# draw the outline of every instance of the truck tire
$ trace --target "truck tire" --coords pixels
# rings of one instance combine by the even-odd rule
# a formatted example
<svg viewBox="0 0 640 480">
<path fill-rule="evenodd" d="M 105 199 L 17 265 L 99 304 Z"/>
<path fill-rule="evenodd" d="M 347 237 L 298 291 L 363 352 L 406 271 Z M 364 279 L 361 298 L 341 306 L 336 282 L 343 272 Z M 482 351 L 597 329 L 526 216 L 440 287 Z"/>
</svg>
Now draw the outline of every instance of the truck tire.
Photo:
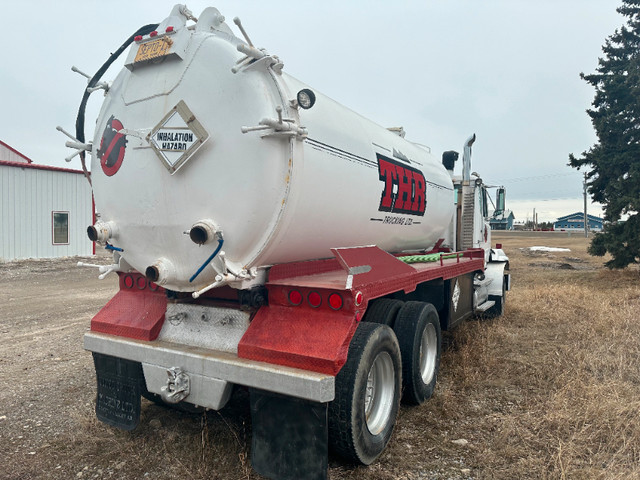
<svg viewBox="0 0 640 480">
<path fill-rule="evenodd" d="M 506 281 L 503 277 L 502 292 L 502 296 L 494 295 L 489 295 L 488 299 L 492 300 L 496 303 L 482 315 L 486 318 L 496 318 L 502 316 L 504 313 L 504 309 L 506 301 Z"/>
<path fill-rule="evenodd" d="M 373 301 L 366 311 L 362 321 L 387 325 L 392 328 L 393 328 L 397 314 L 403 305 L 405 303 L 400 300 L 385 298 L 381 298 Z"/>
<path fill-rule="evenodd" d="M 402 370 L 399 346 L 395 335 L 390 327 L 373 323 L 360 322 L 350 344 L 347 360 L 335 380 L 335 398 L 329 405 L 329 444 L 332 450 L 349 461 L 369 465 L 380 455 L 390 440 L 398 413 L 401 393 Z"/>
<path fill-rule="evenodd" d="M 434 306 L 428 303 L 407 301 L 398 314 L 394 329 L 401 349 L 403 370 L 403 399 L 405 403 L 417 405 L 421 404 L 432 396 L 435 388 L 440 361 L 442 340 L 439 316 Z"/>
</svg>

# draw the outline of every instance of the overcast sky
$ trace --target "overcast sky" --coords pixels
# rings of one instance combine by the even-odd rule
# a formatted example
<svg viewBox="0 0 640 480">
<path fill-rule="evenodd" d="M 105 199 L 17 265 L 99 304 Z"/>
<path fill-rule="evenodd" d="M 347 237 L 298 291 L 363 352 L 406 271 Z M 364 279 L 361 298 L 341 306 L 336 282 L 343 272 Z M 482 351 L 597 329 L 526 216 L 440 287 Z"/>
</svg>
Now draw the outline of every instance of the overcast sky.
<svg viewBox="0 0 640 480">
<path fill-rule="evenodd" d="M 506 185 L 508 202 L 519 222 L 530 218 L 535 207 L 541 222 L 582 209 L 582 174 L 566 166 L 569 153 L 580 154 L 597 140 L 586 113 L 595 91 L 578 76 L 595 70 L 603 41 L 625 22 L 615 10 L 621 0 L 536 0 L 314 1 L 219 1 L 212 3 L 200 0 L 186 3 L 197 17 L 206 6 L 216 6 L 239 36 L 232 19 L 239 15 L 254 44 L 282 58 L 288 73 L 383 126 L 404 126 L 408 139 L 431 146 L 438 159 L 444 150 L 459 150 L 470 133 L 477 133 L 472 166 L 488 183 Z M 69 69 L 73 64 L 92 75 L 124 40 L 142 25 L 161 21 L 170 13 L 174 1 L 25 0 L 20 2 L 2 1 L 3 41 L 0 66 L 0 139 L 38 163 L 80 169 L 79 160 L 66 165 L 65 137 L 54 129 L 58 124 L 73 132 L 77 110 L 86 80 Z M 87 115 L 87 139 L 101 103 L 101 92 L 95 93 Z M 103 78 L 112 81 L 122 62 L 115 64 Z M 592 206 L 589 213 L 600 214 Z"/>
</svg>

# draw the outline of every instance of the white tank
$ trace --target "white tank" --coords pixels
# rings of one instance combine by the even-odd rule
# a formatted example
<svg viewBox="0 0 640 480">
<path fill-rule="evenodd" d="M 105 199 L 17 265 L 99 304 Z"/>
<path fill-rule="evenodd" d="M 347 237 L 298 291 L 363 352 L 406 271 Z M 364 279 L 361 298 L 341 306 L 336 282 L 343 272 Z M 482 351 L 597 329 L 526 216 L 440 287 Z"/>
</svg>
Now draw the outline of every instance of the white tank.
<svg viewBox="0 0 640 480">
<path fill-rule="evenodd" d="M 178 5 L 155 32 L 133 42 L 125 66 L 109 89 L 97 122 L 91 170 L 97 212 L 96 237 L 121 250 L 121 259 L 167 288 L 178 291 L 195 291 L 215 283 L 241 287 L 264 280 L 265 267 L 280 263 L 331 257 L 330 248 L 375 245 L 390 252 L 430 248 L 445 235 L 454 213 L 452 177 L 430 151 L 366 119 L 283 72 L 279 59 L 247 45 L 233 34 L 216 8 L 206 8 L 194 26 L 187 28 L 187 10 Z M 223 237 L 222 251 L 194 277 L 220 245 Z"/>
</svg>

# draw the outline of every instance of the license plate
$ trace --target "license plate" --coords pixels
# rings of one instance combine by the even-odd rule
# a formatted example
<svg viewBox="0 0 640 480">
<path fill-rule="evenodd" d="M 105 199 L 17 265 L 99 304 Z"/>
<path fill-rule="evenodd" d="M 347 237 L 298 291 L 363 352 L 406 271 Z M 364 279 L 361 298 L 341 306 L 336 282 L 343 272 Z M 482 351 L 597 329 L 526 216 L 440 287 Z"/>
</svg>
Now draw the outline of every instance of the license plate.
<svg viewBox="0 0 640 480">
<path fill-rule="evenodd" d="M 140 45 L 134 61 L 136 63 L 150 60 L 163 57 L 169 55 L 173 41 L 167 37 L 163 37 Z"/>
</svg>

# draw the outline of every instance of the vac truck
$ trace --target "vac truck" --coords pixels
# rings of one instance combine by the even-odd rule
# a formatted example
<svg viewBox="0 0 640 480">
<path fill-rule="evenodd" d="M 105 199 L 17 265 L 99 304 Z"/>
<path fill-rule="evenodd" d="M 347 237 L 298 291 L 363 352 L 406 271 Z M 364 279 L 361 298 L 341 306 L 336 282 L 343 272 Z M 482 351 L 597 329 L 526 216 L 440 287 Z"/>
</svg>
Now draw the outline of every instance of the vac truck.
<svg viewBox="0 0 640 480">
<path fill-rule="evenodd" d="M 252 463 L 257 472 L 272 479 L 326 478 L 328 449 L 355 463 L 370 464 L 382 453 L 392 435 L 401 399 L 411 405 L 424 403 L 434 393 L 441 353 L 441 335 L 471 316 L 502 314 L 510 281 L 509 260 L 499 245 L 492 249 L 488 215 L 488 187 L 471 168 L 472 135 L 464 144 L 462 176 L 453 174 L 458 152 L 445 152 L 440 162 L 426 146 L 406 141 L 403 128 L 383 128 L 284 72 L 281 58 L 255 46 L 236 17 L 237 37 L 217 8 L 206 8 L 197 19 L 184 5 L 176 5 L 162 23 L 144 26 L 126 41 L 89 80 L 77 118 L 75 136 L 66 145 L 75 148 L 86 172 L 85 155 L 89 152 L 96 221 L 86 229 L 90 240 L 114 252 L 112 264 L 99 267 L 101 278 L 113 272 L 119 276 L 119 291 L 93 319 L 83 345 L 93 356 L 97 378 L 96 417 L 110 425 L 131 431 L 140 422 L 141 396 L 160 403 L 222 410 L 235 388 L 248 388 L 252 420 Z M 84 114 L 89 94 L 103 89 L 104 100 L 91 141 L 84 140 Z M 127 52 L 123 68 L 111 84 L 100 79 L 118 55 Z M 504 209 L 504 190 L 500 190 L 496 207 Z"/>
</svg>

